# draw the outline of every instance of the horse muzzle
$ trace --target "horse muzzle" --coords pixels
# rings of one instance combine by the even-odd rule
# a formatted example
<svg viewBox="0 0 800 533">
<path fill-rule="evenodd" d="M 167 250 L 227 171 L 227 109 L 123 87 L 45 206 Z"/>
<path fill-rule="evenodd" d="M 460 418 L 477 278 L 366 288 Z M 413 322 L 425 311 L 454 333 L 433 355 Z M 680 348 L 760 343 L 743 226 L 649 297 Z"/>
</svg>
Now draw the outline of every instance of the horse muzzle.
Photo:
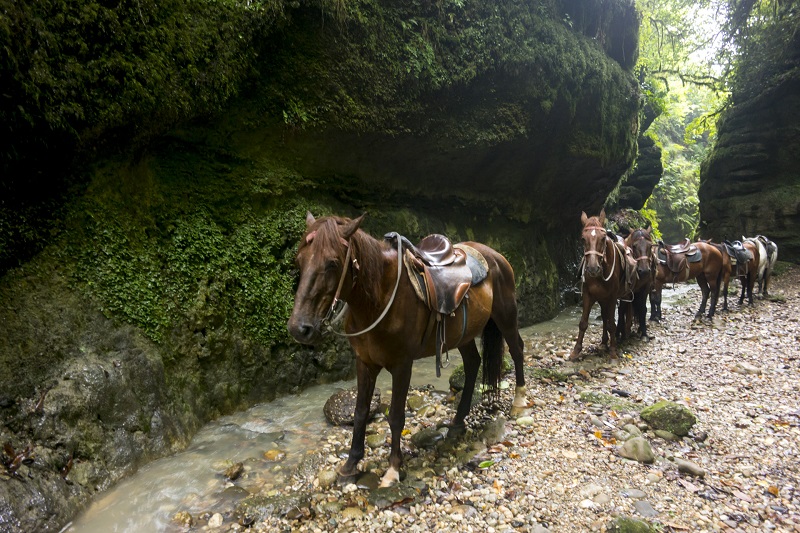
<svg viewBox="0 0 800 533">
<path fill-rule="evenodd" d="M 322 334 L 318 326 L 311 324 L 304 320 L 291 317 L 288 323 L 287 328 L 290 335 L 299 343 L 310 345 L 316 344 L 320 341 Z"/>
<path fill-rule="evenodd" d="M 594 278 L 597 278 L 601 276 L 602 272 L 602 267 L 600 266 L 586 266 L 585 270 L 584 271 L 586 276 Z"/>
</svg>

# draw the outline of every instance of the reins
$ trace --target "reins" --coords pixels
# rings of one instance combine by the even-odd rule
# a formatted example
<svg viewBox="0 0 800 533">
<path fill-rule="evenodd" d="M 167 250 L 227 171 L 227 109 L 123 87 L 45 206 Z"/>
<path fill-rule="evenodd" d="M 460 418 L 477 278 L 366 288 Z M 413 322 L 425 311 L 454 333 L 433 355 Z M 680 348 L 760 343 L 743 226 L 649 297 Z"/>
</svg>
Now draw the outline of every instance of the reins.
<svg viewBox="0 0 800 533">
<path fill-rule="evenodd" d="M 361 331 L 354 333 L 342 333 L 337 331 L 333 328 L 333 324 L 338 323 L 347 308 L 346 301 L 338 312 L 337 307 L 342 300 L 339 299 L 349 265 L 352 247 L 347 242 L 347 250 L 345 262 L 339 282 L 331 307 L 322 322 L 322 326 L 325 327 L 334 334 L 344 337 L 352 337 L 361 335 L 370 331 L 376 327 L 386 315 L 394 302 L 399 285 L 402 272 L 402 239 L 397 239 L 397 254 L 398 270 L 396 283 L 389 301 L 380 316 L 369 326 Z M 353 258 L 353 262 L 357 265 L 357 260 Z"/>
</svg>

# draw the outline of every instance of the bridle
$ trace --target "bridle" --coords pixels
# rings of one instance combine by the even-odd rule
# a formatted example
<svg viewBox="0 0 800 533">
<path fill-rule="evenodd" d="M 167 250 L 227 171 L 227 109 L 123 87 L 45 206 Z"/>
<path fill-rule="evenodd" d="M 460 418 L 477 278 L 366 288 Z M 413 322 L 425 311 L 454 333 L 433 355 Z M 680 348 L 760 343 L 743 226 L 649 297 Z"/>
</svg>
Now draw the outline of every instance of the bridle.
<svg viewBox="0 0 800 533">
<path fill-rule="evenodd" d="M 606 229 L 598 226 L 586 226 L 582 231 L 593 230 L 598 230 L 602 231 L 604 235 L 603 240 L 604 244 L 603 251 L 591 250 L 585 251 L 581 263 L 581 279 L 584 280 L 584 273 L 586 262 L 586 257 L 590 255 L 596 255 L 600 256 L 602 265 L 606 264 L 605 256 L 607 249 L 608 238 Z M 608 276 L 603 278 L 605 282 L 609 281 L 613 275 L 615 268 L 616 258 L 617 254 L 615 249 L 613 256 L 613 261 L 611 269 Z"/>
<path fill-rule="evenodd" d="M 389 301 L 381 314 L 370 326 L 356 333 L 343 333 L 334 329 L 334 324 L 339 323 L 347 309 L 347 303 L 340 298 L 341 293 L 349 266 L 352 263 L 355 273 L 360 269 L 356 257 L 351 260 L 352 252 L 351 242 L 341 239 L 347 250 L 344 264 L 337 288 L 330 307 L 326 315 L 321 322 L 321 327 L 326 330 L 342 337 L 352 337 L 361 335 L 370 331 L 376 327 L 387 314 L 393 303 L 398 289 L 402 271 L 402 239 L 397 239 L 397 254 L 398 270 L 396 283 Z M 354 272 L 353 279 L 354 286 L 357 278 Z"/>
<path fill-rule="evenodd" d="M 641 260 L 648 260 L 651 271 L 655 269 L 655 254 L 653 253 L 653 249 L 658 246 L 652 242 L 653 241 L 642 234 L 639 236 L 634 238 L 632 244 L 629 248 L 634 251 L 634 244 L 641 240 L 646 240 L 650 242 L 648 249 L 650 250 L 650 254 L 637 257 L 633 258 L 637 263 Z"/>
</svg>

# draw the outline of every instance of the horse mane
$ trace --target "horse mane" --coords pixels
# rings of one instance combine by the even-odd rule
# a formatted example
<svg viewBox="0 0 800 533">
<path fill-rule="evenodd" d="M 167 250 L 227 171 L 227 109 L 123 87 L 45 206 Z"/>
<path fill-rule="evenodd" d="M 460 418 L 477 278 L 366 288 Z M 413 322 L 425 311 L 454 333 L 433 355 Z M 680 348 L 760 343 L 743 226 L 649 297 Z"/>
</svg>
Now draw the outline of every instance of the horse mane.
<svg viewBox="0 0 800 533">
<path fill-rule="evenodd" d="M 357 283 L 361 285 L 365 293 L 369 298 L 371 303 L 377 306 L 376 296 L 382 294 L 381 284 L 383 276 L 383 252 L 388 248 L 388 244 L 374 238 L 359 228 L 350 239 L 350 244 L 353 248 L 351 253 L 353 257 L 357 259 L 359 268 L 357 275 Z M 306 237 L 311 233 L 314 233 L 313 241 L 323 248 L 337 251 L 339 260 L 343 265 L 346 255 L 346 248 L 342 245 L 339 227 L 345 224 L 350 220 L 336 216 L 327 216 L 317 220 L 316 228 L 311 232 L 306 232 Z M 304 237 L 298 247 L 298 251 L 309 245 L 310 241 Z"/>
</svg>

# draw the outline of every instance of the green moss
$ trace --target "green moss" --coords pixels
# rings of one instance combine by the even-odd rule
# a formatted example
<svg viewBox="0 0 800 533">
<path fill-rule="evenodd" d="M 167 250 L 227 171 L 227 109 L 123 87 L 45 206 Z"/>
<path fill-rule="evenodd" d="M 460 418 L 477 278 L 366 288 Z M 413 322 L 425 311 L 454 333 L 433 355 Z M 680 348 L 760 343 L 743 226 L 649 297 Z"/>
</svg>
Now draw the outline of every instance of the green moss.
<svg viewBox="0 0 800 533">
<path fill-rule="evenodd" d="M 618 411 L 637 412 L 641 410 L 641 406 L 634 403 L 622 400 L 618 396 L 609 395 L 592 391 L 583 391 L 579 394 L 582 402 L 603 405 Z"/>
</svg>

